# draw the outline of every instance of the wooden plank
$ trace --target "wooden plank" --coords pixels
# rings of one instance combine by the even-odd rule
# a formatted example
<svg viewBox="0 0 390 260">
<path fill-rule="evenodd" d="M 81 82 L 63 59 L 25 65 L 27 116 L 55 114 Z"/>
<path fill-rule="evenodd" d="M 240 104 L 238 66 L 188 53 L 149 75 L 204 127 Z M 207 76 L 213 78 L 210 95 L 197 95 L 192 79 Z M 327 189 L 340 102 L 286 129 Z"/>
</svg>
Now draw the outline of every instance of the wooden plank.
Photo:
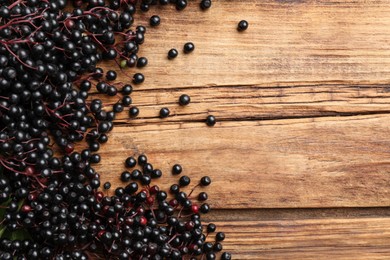
<svg viewBox="0 0 390 260">
<path fill-rule="evenodd" d="M 262 85 L 244 86 L 218 86 L 183 88 L 137 90 L 131 95 L 135 104 L 140 110 L 140 116 L 135 119 L 130 119 L 126 108 L 124 113 L 119 113 L 115 122 L 137 124 L 150 124 L 155 123 L 159 124 L 187 122 L 198 122 L 204 120 L 208 114 L 212 114 L 220 120 L 226 121 L 249 120 L 262 120 L 334 116 L 359 115 L 385 113 L 389 113 L 390 89 L 388 85 L 360 85 L 326 84 L 317 84 L 313 85 L 267 86 Z M 189 106 L 183 107 L 178 105 L 178 97 L 185 92 L 190 96 L 192 101 Z M 170 117 L 163 120 L 159 119 L 159 110 L 163 107 L 168 107 L 171 112 Z M 116 102 L 117 98 L 103 98 L 105 104 Z M 98 97 L 94 94 L 92 98 Z M 107 106 L 106 109 L 112 109 Z"/>
<path fill-rule="evenodd" d="M 196 86 L 231 85 L 255 85 L 260 83 L 269 85 L 329 82 L 337 83 L 387 83 L 390 70 L 390 19 L 387 19 L 390 4 L 387 0 L 370 1 L 360 0 L 337 1 L 313 0 L 305 1 L 240 0 L 232 2 L 226 1 L 215 1 L 212 8 L 205 12 L 199 11 L 196 1 L 191 2 L 188 8 L 182 12 L 178 12 L 171 6 L 156 8 L 137 17 L 137 24 L 148 25 L 148 18 L 153 14 L 161 14 L 161 25 L 157 28 L 148 28 L 145 42 L 138 55 L 149 57 L 149 65 L 145 68 L 137 70 L 146 74 L 146 82 L 137 89 L 171 88 Z M 175 60 L 167 61 L 166 54 L 171 47 L 180 50 L 186 41 L 193 41 L 196 46 L 195 52 L 189 55 L 180 54 Z M 249 20 L 250 28 L 242 34 L 236 31 L 237 22 L 242 19 Z M 131 76 L 135 69 L 128 69 L 125 74 Z"/>
<path fill-rule="evenodd" d="M 219 123 L 213 128 L 209 128 L 203 123 L 187 123 L 160 125 L 156 124 L 148 124 L 137 126 L 117 126 L 111 134 L 110 142 L 106 143 L 101 151 L 102 162 L 99 168 L 103 180 L 108 179 L 116 185 L 120 184 L 117 173 L 123 168 L 123 162 L 126 157 L 135 154 L 146 153 L 157 168 L 167 172 L 174 163 L 182 163 L 185 173 L 197 179 L 207 174 L 215 181 L 211 188 L 206 188 L 212 198 L 210 202 L 215 208 L 278 208 L 301 207 L 357 207 L 388 206 L 390 202 L 389 189 L 390 176 L 388 172 L 390 164 L 389 115 L 370 115 L 368 116 L 338 117 L 280 120 L 225 122 Z M 176 180 L 168 177 L 163 180 L 165 185 Z"/>
<path fill-rule="evenodd" d="M 388 259 L 390 252 L 389 244 L 390 242 L 390 218 L 365 218 L 361 219 L 347 218 L 341 218 L 339 219 L 316 219 L 294 220 L 271 220 L 214 222 L 217 226 L 217 230 L 224 231 L 226 235 L 226 239 L 223 243 L 224 249 L 233 253 L 234 259 Z"/>
</svg>

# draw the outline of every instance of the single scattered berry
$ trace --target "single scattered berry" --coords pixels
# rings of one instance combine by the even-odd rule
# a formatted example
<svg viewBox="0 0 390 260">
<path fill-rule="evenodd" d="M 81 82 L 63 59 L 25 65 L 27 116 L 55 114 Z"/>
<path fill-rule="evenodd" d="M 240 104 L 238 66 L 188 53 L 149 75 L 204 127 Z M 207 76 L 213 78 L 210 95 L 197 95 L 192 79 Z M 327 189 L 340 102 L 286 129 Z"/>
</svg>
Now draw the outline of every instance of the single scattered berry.
<svg viewBox="0 0 390 260">
<path fill-rule="evenodd" d="M 212 223 L 209 223 L 207 226 L 207 231 L 208 233 L 212 233 L 216 231 L 216 225 Z"/>
<path fill-rule="evenodd" d="M 201 212 L 205 214 L 209 212 L 210 211 L 210 207 L 209 204 L 205 203 L 201 205 L 200 210 Z"/>
<path fill-rule="evenodd" d="M 210 177 L 206 176 L 205 176 L 203 177 L 202 177 L 200 182 L 202 186 L 207 186 L 211 184 L 211 180 Z"/>
<path fill-rule="evenodd" d="M 175 164 L 172 168 L 172 174 L 177 175 L 179 175 L 182 171 L 182 166 L 178 164 Z"/>
<path fill-rule="evenodd" d="M 225 234 L 222 232 L 218 232 L 216 235 L 216 241 L 223 241 L 225 238 Z"/>
<path fill-rule="evenodd" d="M 186 54 L 193 52 L 195 48 L 195 45 L 191 42 L 189 42 L 185 44 L 183 49 Z"/>
<path fill-rule="evenodd" d="M 206 119 L 206 124 L 211 127 L 215 125 L 216 123 L 216 119 L 213 115 L 209 115 Z"/>
<path fill-rule="evenodd" d="M 185 106 L 189 104 L 191 100 L 189 95 L 185 94 L 182 94 L 179 98 L 179 103 L 181 106 Z"/>
<path fill-rule="evenodd" d="M 168 59 L 173 59 L 177 57 L 178 55 L 178 51 L 175 49 L 173 48 L 169 50 L 168 53 Z"/>
<path fill-rule="evenodd" d="M 131 107 L 129 110 L 129 116 L 132 117 L 137 117 L 139 114 L 139 110 L 138 108 L 134 106 L 135 107 Z"/>
<path fill-rule="evenodd" d="M 160 117 L 161 118 L 165 118 L 169 116 L 170 112 L 171 111 L 167 108 L 162 108 L 159 113 Z"/>
<path fill-rule="evenodd" d="M 204 10 L 209 9 L 211 7 L 212 1 L 210 0 L 202 0 L 200 4 L 201 9 Z"/>
<path fill-rule="evenodd" d="M 139 84 L 143 83 L 145 79 L 143 74 L 141 73 L 135 73 L 133 76 L 133 83 L 138 84 Z"/>
<path fill-rule="evenodd" d="M 104 189 L 107 190 L 111 188 L 111 183 L 109 182 L 105 182 L 103 186 Z"/>
<path fill-rule="evenodd" d="M 145 67 L 148 63 L 148 59 L 144 57 L 140 57 L 137 61 L 137 65 L 135 65 L 139 68 Z"/>
<path fill-rule="evenodd" d="M 237 30 L 240 31 L 245 31 L 248 27 L 249 25 L 247 21 L 245 20 L 241 20 L 238 24 Z"/>
<path fill-rule="evenodd" d="M 157 15 L 152 15 L 154 16 L 150 17 L 150 25 L 153 27 L 160 25 L 160 17 Z"/>
</svg>

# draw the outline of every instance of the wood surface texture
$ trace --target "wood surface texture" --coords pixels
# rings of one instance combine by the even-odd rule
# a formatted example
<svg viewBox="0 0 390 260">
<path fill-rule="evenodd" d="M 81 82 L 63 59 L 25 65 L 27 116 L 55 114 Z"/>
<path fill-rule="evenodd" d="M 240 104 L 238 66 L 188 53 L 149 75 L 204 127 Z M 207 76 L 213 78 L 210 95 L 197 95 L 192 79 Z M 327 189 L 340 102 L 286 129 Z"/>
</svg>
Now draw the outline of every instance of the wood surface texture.
<svg viewBox="0 0 390 260">
<path fill-rule="evenodd" d="M 137 24 L 147 24 L 150 15 L 161 14 L 161 25 L 157 28 L 147 27 L 146 39 L 139 55 L 149 57 L 149 65 L 141 70 L 129 69 L 119 75 L 124 83 L 138 70 L 146 75 L 145 83 L 134 86 L 133 103 L 141 109 L 139 118 L 130 120 L 126 111 L 119 116 L 110 140 L 101 150 L 102 160 L 99 169 L 103 179 L 121 185 L 118 175 L 124 168 L 122 163 L 127 156 L 146 153 L 154 165 L 166 173 L 161 183 L 165 187 L 177 179 L 169 175 L 172 164 L 179 163 L 183 165 L 184 173 L 190 175 L 194 181 L 207 174 L 215 181 L 207 190 L 213 210 L 205 221 L 215 221 L 219 230 L 227 232 L 225 249 L 232 252 L 235 259 L 390 259 L 390 112 L 390 0 L 348 0 L 339 1 L 317 0 L 215 0 L 211 9 L 202 13 L 194 0 L 185 11 L 178 12 L 172 7 L 152 8 L 147 14 L 139 14 Z M 176 102 L 182 93 L 190 94 L 193 103 L 186 107 L 180 107 Z M 182 46 L 189 41 L 195 42 L 196 50 L 187 56 L 182 53 Z M 242 19 L 249 20 L 249 29 L 241 34 L 236 31 L 237 22 Z M 219 122 L 212 128 L 205 126 L 204 119 L 211 114 L 215 115 Z M 162 106 L 171 109 L 171 116 L 163 120 L 157 117 Z M 177 48 L 180 55 L 170 62 L 165 56 L 170 48 Z"/>
</svg>

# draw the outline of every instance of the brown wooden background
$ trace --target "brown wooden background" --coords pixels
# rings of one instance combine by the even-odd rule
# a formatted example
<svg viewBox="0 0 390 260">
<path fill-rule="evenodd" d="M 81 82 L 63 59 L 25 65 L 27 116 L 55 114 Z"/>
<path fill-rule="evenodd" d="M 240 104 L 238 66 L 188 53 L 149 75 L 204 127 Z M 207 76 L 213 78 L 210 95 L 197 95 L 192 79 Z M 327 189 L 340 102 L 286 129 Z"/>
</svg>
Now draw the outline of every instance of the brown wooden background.
<svg viewBox="0 0 390 260">
<path fill-rule="evenodd" d="M 227 232 L 224 248 L 233 253 L 235 259 L 390 259 L 390 122 L 390 2 L 386 0 L 345 0 L 341 1 L 315 0 L 215 0 L 210 10 L 201 12 L 194 0 L 184 12 L 176 12 L 173 7 L 153 8 L 147 13 L 139 15 L 136 22 L 145 25 L 152 14 L 160 14 L 162 21 L 158 28 L 148 28 L 145 43 L 139 55 L 149 57 L 149 66 L 140 70 L 146 75 L 145 83 L 134 88 L 133 101 L 141 110 L 139 119 L 129 120 L 127 112 L 122 113 L 108 143 L 102 148 L 102 161 L 99 168 L 104 180 L 109 180 L 119 185 L 118 175 L 123 169 L 123 160 L 132 154 L 146 153 L 154 165 L 166 173 L 160 184 L 166 186 L 176 180 L 168 173 L 174 163 L 182 163 L 185 173 L 197 179 L 207 174 L 215 181 L 208 190 L 213 211 L 204 220 L 216 222 L 219 230 Z M 187 107 L 178 107 L 177 98 L 184 93 L 190 94 L 193 102 Z M 238 33 L 235 28 L 240 19 L 247 19 L 251 26 L 246 32 Z M 184 55 L 181 50 L 187 40 L 195 43 L 196 49 L 191 55 Z M 219 121 L 214 128 L 206 127 L 204 120 L 209 113 L 215 115 Z M 158 118 L 158 111 L 165 106 L 170 108 L 173 116 L 163 120 Z M 176 48 L 181 51 L 176 60 L 168 61 L 166 55 L 169 48 Z M 136 70 L 125 71 L 130 77 Z M 122 81 L 128 78 L 122 74 Z"/>
</svg>

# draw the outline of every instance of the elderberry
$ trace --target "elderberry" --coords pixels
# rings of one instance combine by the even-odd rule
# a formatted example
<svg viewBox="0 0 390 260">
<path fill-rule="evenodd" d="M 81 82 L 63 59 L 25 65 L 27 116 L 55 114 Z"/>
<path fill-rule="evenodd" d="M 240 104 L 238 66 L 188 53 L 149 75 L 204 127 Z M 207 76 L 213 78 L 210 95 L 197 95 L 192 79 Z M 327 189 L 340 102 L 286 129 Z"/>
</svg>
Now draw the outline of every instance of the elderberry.
<svg viewBox="0 0 390 260">
<path fill-rule="evenodd" d="M 178 56 L 178 52 L 177 50 L 173 48 L 174 49 L 170 49 L 168 52 L 168 59 L 173 59 L 177 57 Z"/>
<path fill-rule="evenodd" d="M 189 53 L 193 52 L 195 48 L 195 45 L 191 42 L 189 42 L 185 44 L 183 49 L 184 53 L 188 54 Z"/>
<path fill-rule="evenodd" d="M 244 31 L 248 28 L 249 24 L 246 20 L 242 20 L 238 23 L 237 30 L 240 31 Z"/>
</svg>

